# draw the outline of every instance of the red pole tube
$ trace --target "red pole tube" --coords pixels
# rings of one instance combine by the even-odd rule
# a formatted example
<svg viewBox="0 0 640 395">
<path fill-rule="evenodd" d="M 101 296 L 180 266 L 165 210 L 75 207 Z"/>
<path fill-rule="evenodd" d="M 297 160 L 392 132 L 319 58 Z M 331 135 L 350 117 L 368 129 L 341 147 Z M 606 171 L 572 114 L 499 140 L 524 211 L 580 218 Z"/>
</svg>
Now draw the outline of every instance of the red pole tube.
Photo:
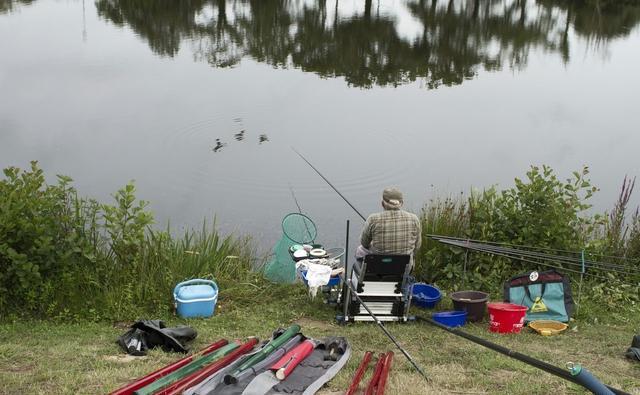
<svg viewBox="0 0 640 395">
<path fill-rule="evenodd" d="M 293 371 L 295 367 L 313 352 L 316 344 L 310 340 L 305 340 L 286 354 L 269 369 L 275 372 L 276 379 L 283 380 Z"/>
<path fill-rule="evenodd" d="M 228 340 L 222 339 L 190 356 L 185 357 L 165 367 L 151 373 L 130 383 L 125 386 L 110 393 L 110 395 L 131 395 L 135 391 L 172 372 L 184 366 L 193 361 L 194 357 L 200 355 L 206 355 L 218 349 L 223 346 L 228 344 Z"/>
<path fill-rule="evenodd" d="M 380 354 L 373 374 L 365 391 L 365 395 L 374 395 L 374 392 L 379 380 L 382 369 L 385 362 L 385 354 Z"/>
<path fill-rule="evenodd" d="M 254 337 L 226 356 L 190 375 L 176 382 L 154 395 L 176 395 L 180 394 L 187 389 L 196 385 L 219 370 L 228 365 L 242 355 L 250 351 L 258 342 L 258 338 Z"/>
<path fill-rule="evenodd" d="M 362 378 L 368 366 L 373 354 L 368 350 L 364 355 L 362 360 L 354 376 L 353 380 L 345 394 L 346 395 L 353 395 L 357 389 Z"/>
<path fill-rule="evenodd" d="M 384 395 L 385 389 L 386 384 L 389 372 L 391 368 L 391 365 L 394 353 L 389 351 L 386 356 L 383 368 L 377 386 L 376 395 Z"/>
</svg>

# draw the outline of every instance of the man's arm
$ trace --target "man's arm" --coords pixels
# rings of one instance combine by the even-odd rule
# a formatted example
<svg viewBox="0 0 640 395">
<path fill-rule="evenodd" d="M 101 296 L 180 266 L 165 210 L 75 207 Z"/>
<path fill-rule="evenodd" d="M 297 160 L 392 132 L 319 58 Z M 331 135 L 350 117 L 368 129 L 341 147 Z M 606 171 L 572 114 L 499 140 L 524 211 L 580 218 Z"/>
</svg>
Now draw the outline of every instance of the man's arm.
<svg viewBox="0 0 640 395">
<path fill-rule="evenodd" d="M 371 221 L 371 217 L 369 217 L 366 221 L 363 228 L 360 239 L 360 243 L 364 248 L 369 249 L 372 240 Z"/>
</svg>

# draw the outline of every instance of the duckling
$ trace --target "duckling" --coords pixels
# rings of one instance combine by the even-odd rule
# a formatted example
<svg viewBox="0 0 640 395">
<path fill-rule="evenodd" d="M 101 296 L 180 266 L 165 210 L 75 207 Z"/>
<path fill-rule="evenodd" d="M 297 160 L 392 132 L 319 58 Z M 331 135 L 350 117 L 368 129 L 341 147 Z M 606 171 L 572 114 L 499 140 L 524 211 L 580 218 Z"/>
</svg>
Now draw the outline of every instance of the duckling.
<svg viewBox="0 0 640 395">
<path fill-rule="evenodd" d="M 219 138 L 217 138 L 216 141 L 216 146 L 212 148 L 212 151 L 217 152 L 221 150 L 225 145 L 226 147 L 226 143 L 221 142 Z"/>
</svg>

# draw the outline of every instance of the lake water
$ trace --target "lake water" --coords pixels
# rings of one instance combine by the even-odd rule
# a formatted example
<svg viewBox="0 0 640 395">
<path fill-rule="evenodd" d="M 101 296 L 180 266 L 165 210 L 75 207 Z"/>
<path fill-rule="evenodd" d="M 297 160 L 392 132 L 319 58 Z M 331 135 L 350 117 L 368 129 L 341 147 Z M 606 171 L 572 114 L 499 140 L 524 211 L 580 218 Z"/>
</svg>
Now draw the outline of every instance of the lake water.
<svg viewBox="0 0 640 395">
<path fill-rule="evenodd" d="M 615 0 L 365 1 L 100 0 L 96 1 L 0 0 L 0 166 L 24 166 L 37 159 L 50 177 L 57 173 L 73 176 L 80 193 L 103 200 L 130 180 L 135 180 L 141 198 L 149 200 L 160 226 L 170 221 L 174 229 L 196 226 L 215 215 L 223 231 L 252 234 L 266 247 L 279 237 L 280 219 L 297 208 L 293 197 L 319 227 L 319 240 L 333 245 L 343 242 L 345 221 L 351 218 L 354 238 L 362 225 L 358 216 L 291 149 L 299 150 L 365 215 L 378 209 L 382 188 L 393 184 L 405 192 L 407 208 L 417 211 L 428 199 L 495 184 L 507 188 L 533 164 L 549 164 L 563 177 L 588 164 L 593 182 L 602 189 L 593 202 L 597 210 L 609 209 L 615 200 L 624 175 L 640 176 L 640 99 L 640 2 L 624 5 Z"/>
</svg>

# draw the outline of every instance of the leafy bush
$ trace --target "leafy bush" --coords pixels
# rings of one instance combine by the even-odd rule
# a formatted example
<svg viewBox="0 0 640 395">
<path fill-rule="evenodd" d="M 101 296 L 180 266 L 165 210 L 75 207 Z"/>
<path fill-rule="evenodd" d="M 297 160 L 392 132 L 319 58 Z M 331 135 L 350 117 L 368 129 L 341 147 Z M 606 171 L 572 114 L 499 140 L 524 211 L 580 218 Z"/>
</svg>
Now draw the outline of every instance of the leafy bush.
<svg viewBox="0 0 640 395">
<path fill-rule="evenodd" d="M 597 190 L 587 178 L 589 170 L 585 167 L 564 182 L 560 181 L 549 166 L 533 167 L 526 173 L 526 180 L 516 178 L 514 187 L 501 191 L 493 187 L 480 191 L 473 190 L 466 200 L 433 200 L 423 208 L 421 217 L 425 232 L 471 239 L 550 248 L 562 250 L 582 250 L 601 220 L 601 216 L 583 216 L 584 211 L 591 207 L 587 202 Z M 471 255 L 460 249 L 425 240 L 418 259 L 418 270 L 422 277 L 432 282 L 444 282 L 455 288 L 461 285 L 471 286 L 477 289 L 487 289 L 495 287 L 509 276 L 524 269 L 521 263 L 502 258 L 475 253 Z"/>
<path fill-rule="evenodd" d="M 0 314 L 34 315 L 67 319 L 71 317 L 98 318 L 132 318 L 139 315 L 166 313 L 171 307 L 171 292 L 176 283 L 194 277 L 213 278 L 231 287 L 235 280 L 252 279 L 251 266 L 251 250 L 248 240 L 229 236 L 221 237 L 215 229 L 204 226 L 200 232 L 188 231 L 180 238 L 175 238 L 167 231 L 158 231 L 150 228 L 154 218 L 146 209 L 147 203 L 136 199 L 134 185 L 130 183 L 114 195 L 115 205 L 101 204 L 91 199 L 79 198 L 68 177 L 58 176 L 56 185 L 48 185 L 41 170 L 34 161 L 26 172 L 12 166 L 4 170 L 5 179 L 0 180 Z"/>
<path fill-rule="evenodd" d="M 31 170 L 23 172 L 13 167 L 4 170 L 6 179 L 0 181 L 0 311 L 19 309 L 29 311 L 39 310 L 47 306 L 49 301 L 66 299 L 75 288 L 74 282 L 81 280 L 95 262 L 95 245 L 92 244 L 91 229 L 86 227 L 85 218 L 96 215 L 98 209 L 95 202 L 77 199 L 74 189 L 69 186 L 71 179 L 59 175 L 57 185 L 46 185 L 43 174 L 34 161 L 31 165 Z"/>
</svg>

